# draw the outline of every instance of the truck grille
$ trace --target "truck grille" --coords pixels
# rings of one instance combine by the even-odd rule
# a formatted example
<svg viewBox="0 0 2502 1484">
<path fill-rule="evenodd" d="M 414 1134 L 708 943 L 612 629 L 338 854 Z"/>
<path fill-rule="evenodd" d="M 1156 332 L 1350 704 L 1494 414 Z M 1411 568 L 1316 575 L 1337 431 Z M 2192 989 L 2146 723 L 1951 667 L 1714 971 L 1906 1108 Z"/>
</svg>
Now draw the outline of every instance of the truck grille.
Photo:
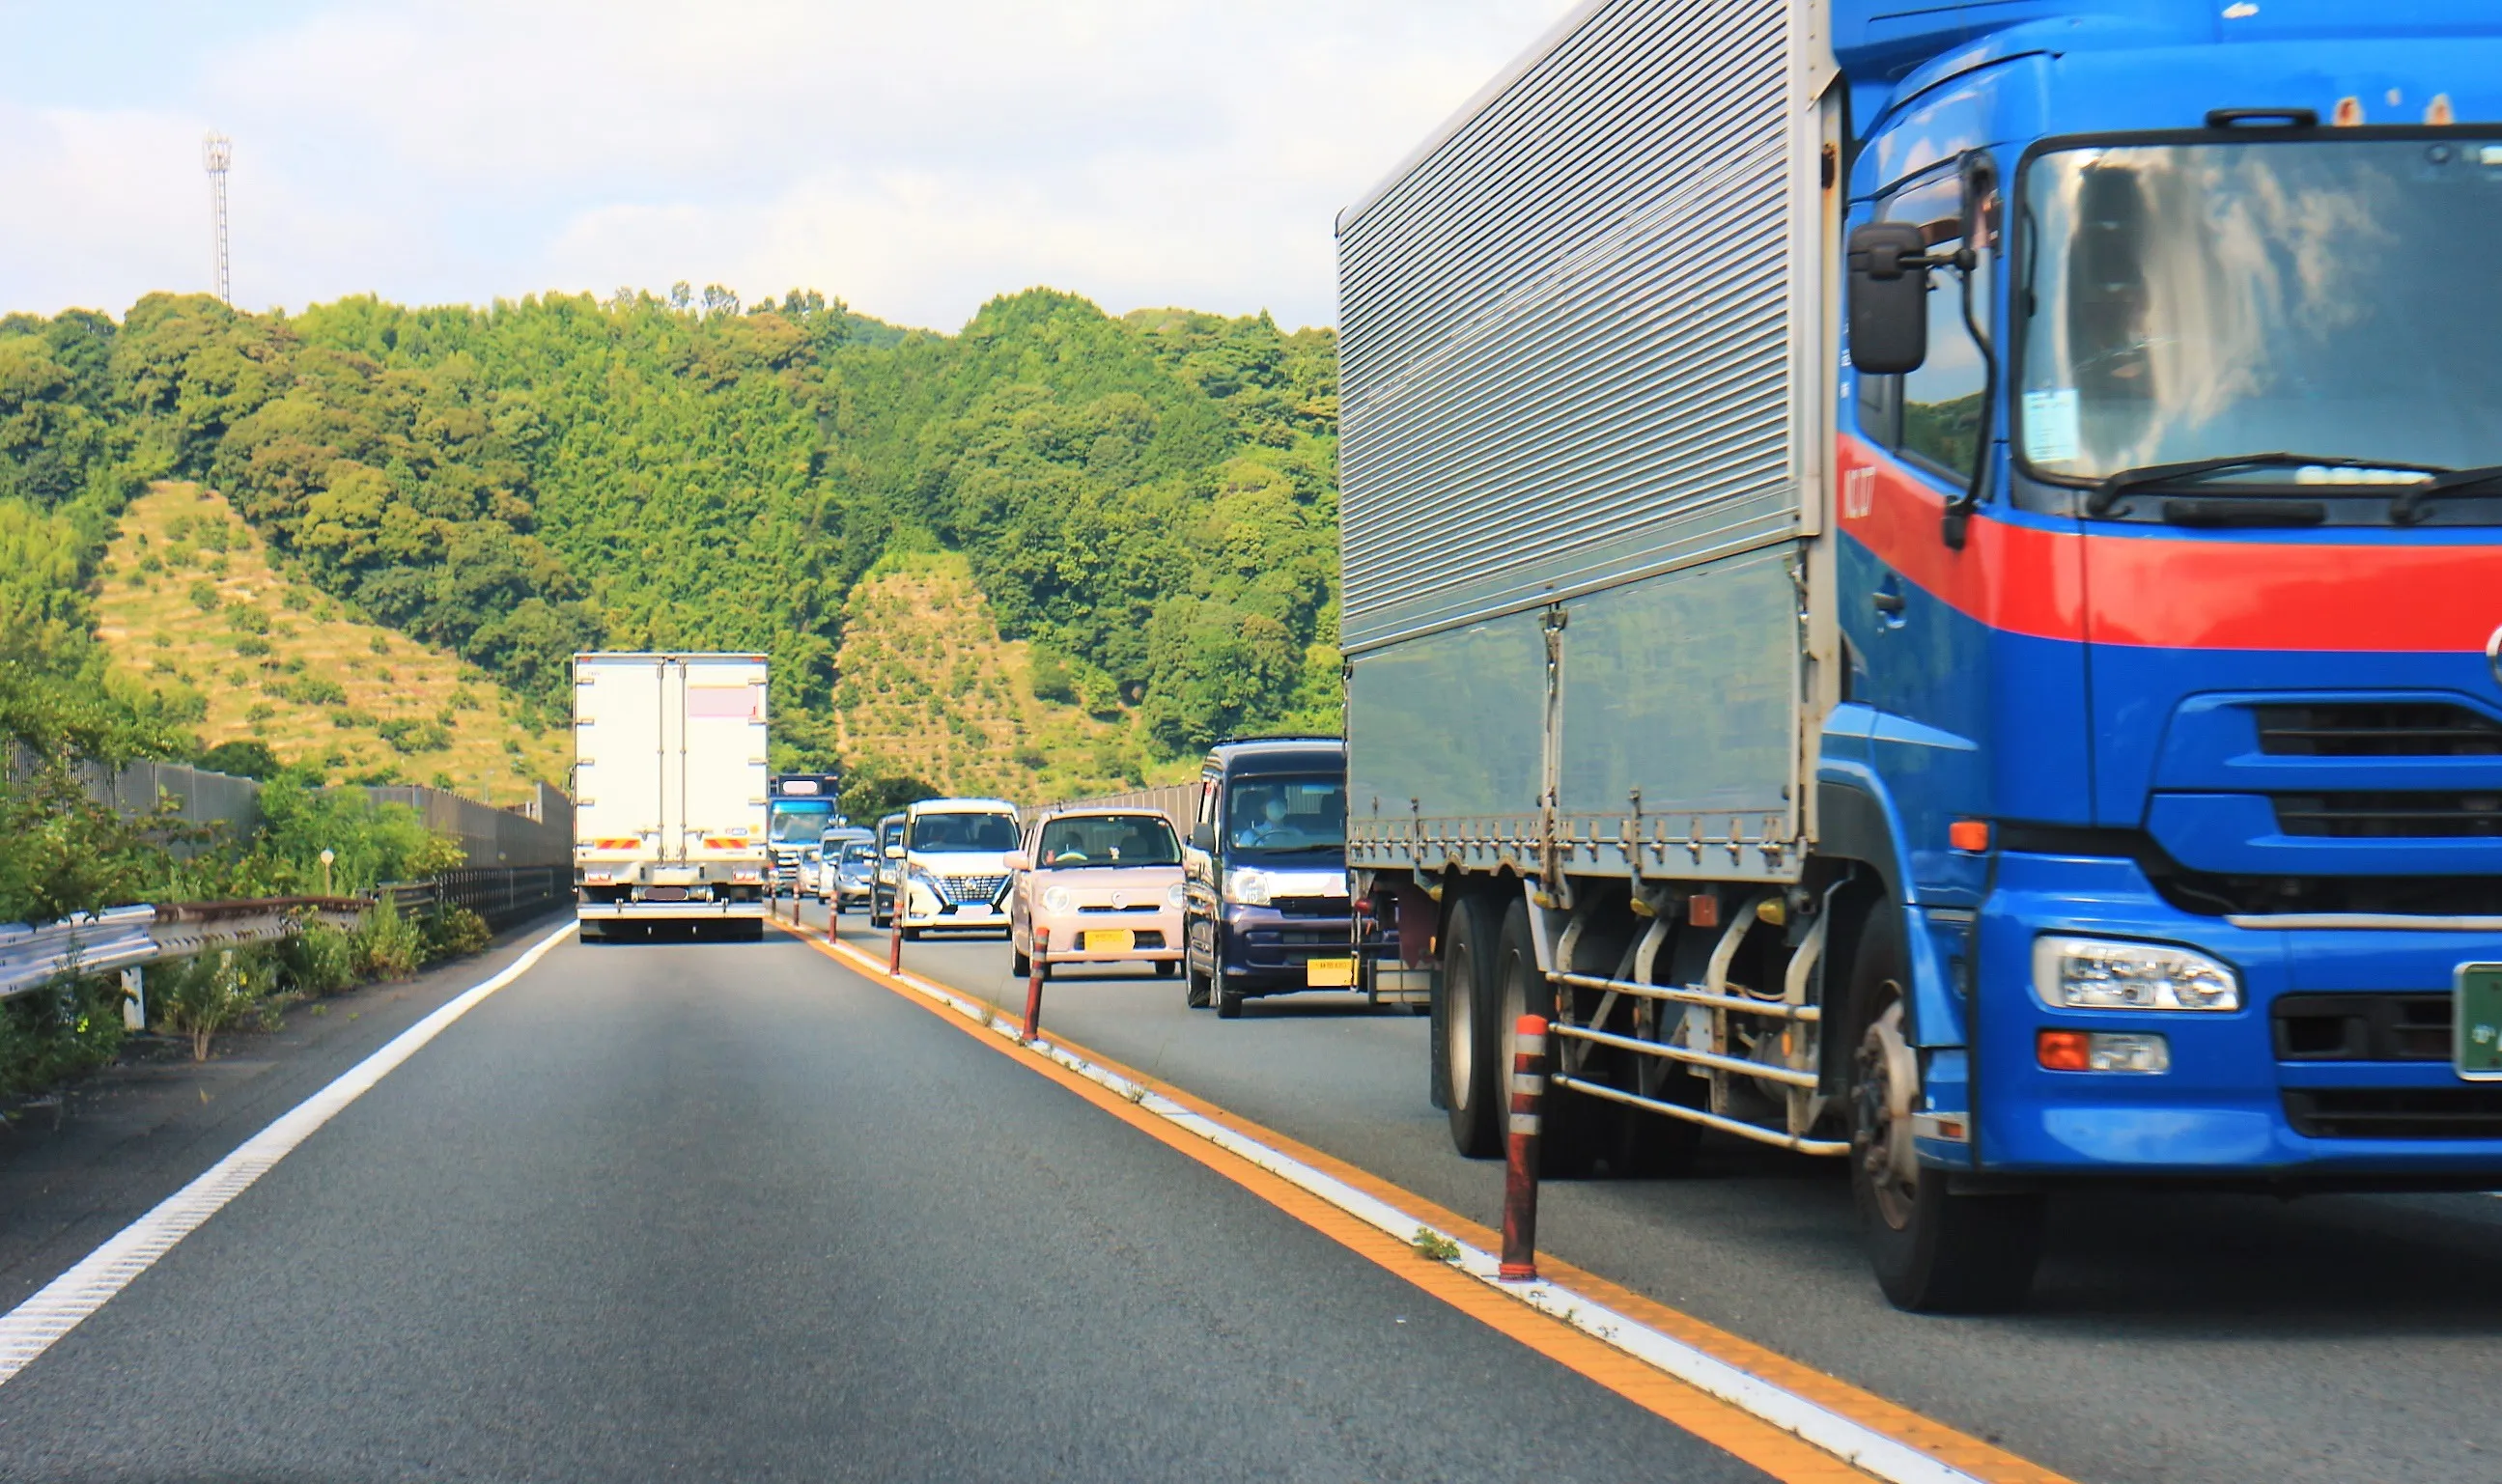
<svg viewBox="0 0 2502 1484">
<path fill-rule="evenodd" d="M 987 903 L 994 899 L 1006 885 L 1008 878 L 1004 875 L 986 876 L 948 876 L 940 878 L 948 901 L 952 903 Z"/>
<path fill-rule="evenodd" d="M 2301 994 L 2279 996 L 2271 1010 L 2275 1053 L 2281 1062 L 2447 1062 L 2452 1054 L 2452 996 L 2447 992 L 2426 993 Z"/>
<path fill-rule="evenodd" d="M 2502 792 L 2448 793 L 2384 792 L 2275 796 L 2274 802 L 2279 827 L 2287 836 L 2351 838 L 2419 838 L 2502 837 Z"/>
<path fill-rule="evenodd" d="M 2502 1086 L 2386 1089 L 2288 1089 L 2282 1094 L 2286 1116 L 2295 1132 L 2314 1138 L 2429 1138 L 2502 1139 Z"/>
<path fill-rule="evenodd" d="M 2460 706 L 2439 703 L 2398 703 L 2377 702 L 2261 706 L 2255 709 L 2261 751 L 2266 756 L 2321 757 L 2425 757 L 2502 756 L 2502 724 Z"/>
</svg>

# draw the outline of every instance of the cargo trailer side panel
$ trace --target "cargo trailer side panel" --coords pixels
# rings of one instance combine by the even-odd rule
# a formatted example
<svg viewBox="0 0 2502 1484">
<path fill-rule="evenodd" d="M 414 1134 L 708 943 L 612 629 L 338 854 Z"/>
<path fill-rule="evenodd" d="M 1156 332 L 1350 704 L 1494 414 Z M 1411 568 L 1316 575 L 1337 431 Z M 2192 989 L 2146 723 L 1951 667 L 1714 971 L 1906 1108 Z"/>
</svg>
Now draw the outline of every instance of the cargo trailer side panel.
<svg viewBox="0 0 2502 1484">
<path fill-rule="evenodd" d="M 663 793 L 665 677 L 659 658 L 639 656 L 583 656 L 576 660 L 575 746 L 576 841 L 631 840 L 656 856 L 669 823 Z"/>
<path fill-rule="evenodd" d="M 1617 0 L 1590 8 L 1569 34 L 1403 175 L 1340 220 L 1343 640 L 1351 652 L 1772 540 L 1797 529 L 1799 450 L 1792 384 L 1798 95 L 1789 0 Z"/>
</svg>

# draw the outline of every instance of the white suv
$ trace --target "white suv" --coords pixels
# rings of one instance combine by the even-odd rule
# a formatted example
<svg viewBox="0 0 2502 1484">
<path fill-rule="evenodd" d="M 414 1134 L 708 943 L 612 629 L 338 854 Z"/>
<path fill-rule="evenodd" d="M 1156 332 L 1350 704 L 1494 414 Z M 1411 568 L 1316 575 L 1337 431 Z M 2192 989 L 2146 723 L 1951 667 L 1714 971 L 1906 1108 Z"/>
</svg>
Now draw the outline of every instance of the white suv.
<svg viewBox="0 0 2502 1484">
<path fill-rule="evenodd" d="M 1020 846 L 1020 826 L 1014 805 L 995 798 L 928 799 L 908 806 L 903 828 L 902 889 L 898 905 L 902 935 L 913 940 L 926 930 L 988 930 L 1005 934 L 1011 929 L 1007 899 L 1011 880 L 1005 858 Z"/>
</svg>

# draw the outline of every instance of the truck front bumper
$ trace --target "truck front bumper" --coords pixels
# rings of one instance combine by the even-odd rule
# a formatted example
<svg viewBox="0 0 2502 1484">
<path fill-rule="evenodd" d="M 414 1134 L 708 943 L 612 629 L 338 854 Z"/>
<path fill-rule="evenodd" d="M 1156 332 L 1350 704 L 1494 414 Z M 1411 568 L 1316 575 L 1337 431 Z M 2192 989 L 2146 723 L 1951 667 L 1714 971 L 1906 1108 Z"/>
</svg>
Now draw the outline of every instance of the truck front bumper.
<svg viewBox="0 0 2502 1484">
<path fill-rule="evenodd" d="M 1969 929 L 1930 925 L 1936 963 L 1953 977 L 1971 1052 L 1929 1051 L 1931 1111 L 1950 1116 L 1977 1108 L 1968 1144 L 1924 1136 L 1919 1147 L 1928 1162 L 1993 1174 L 2103 1174 L 2290 1186 L 2339 1183 L 2450 1188 L 2484 1176 L 2502 1187 L 2502 1083 L 2462 1079 L 2450 1060 L 2395 1059 L 2381 1046 L 2306 1051 L 2289 1026 L 2315 1007 L 2288 995 L 2413 995 L 2417 1009 L 2436 1008 L 2465 963 L 2502 961 L 2502 932 L 2372 927 L 2289 928 L 2185 912 L 2163 899 L 2134 861 L 2009 854 L 1999 857 L 1995 889 Z M 2047 1005 L 2032 981 L 2034 941 L 2046 932 L 2184 945 L 2233 965 L 2241 977 L 2241 1007 L 2223 1012 L 2077 1009 Z M 2042 1031 L 2129 1032 L 2163 1036 L 2170 1066 L 2160 1073 L 2050 1070 L 2042 1065 Z"/>
</svg>

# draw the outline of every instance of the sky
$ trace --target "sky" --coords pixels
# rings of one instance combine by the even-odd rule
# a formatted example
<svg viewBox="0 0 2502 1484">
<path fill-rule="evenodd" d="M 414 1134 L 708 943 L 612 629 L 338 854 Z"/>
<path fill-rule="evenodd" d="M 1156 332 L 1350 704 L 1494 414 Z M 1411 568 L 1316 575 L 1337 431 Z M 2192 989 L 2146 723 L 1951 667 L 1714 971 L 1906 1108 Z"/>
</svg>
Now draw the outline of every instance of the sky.
<svg viewBox="0 0 2502 1484">
<path fill-rule="evenodd" d="M 212 129 L 231 137 L 232 283 L 241 308 L 298 307 L 358 292 L 423 304 L 720 283 L 754 300 L 810 287 L 892 322 L 953 331 L 991 296 L 1041 284 L 1086 295 L 1113 313 L 1172 304 L 1234 315 L 1268 310 L 1286 326 L 1335 322 L 1333 219 L 1570 9 L 1572 0 L 410 0 L 389 5 L 337 0 L 0 0 L 0 47 L 12 61 L 0 98 L 0 311 L 123 310 L 147 290 L 211 287 L 210 204 L 201 142 Z"/>
</svg>

